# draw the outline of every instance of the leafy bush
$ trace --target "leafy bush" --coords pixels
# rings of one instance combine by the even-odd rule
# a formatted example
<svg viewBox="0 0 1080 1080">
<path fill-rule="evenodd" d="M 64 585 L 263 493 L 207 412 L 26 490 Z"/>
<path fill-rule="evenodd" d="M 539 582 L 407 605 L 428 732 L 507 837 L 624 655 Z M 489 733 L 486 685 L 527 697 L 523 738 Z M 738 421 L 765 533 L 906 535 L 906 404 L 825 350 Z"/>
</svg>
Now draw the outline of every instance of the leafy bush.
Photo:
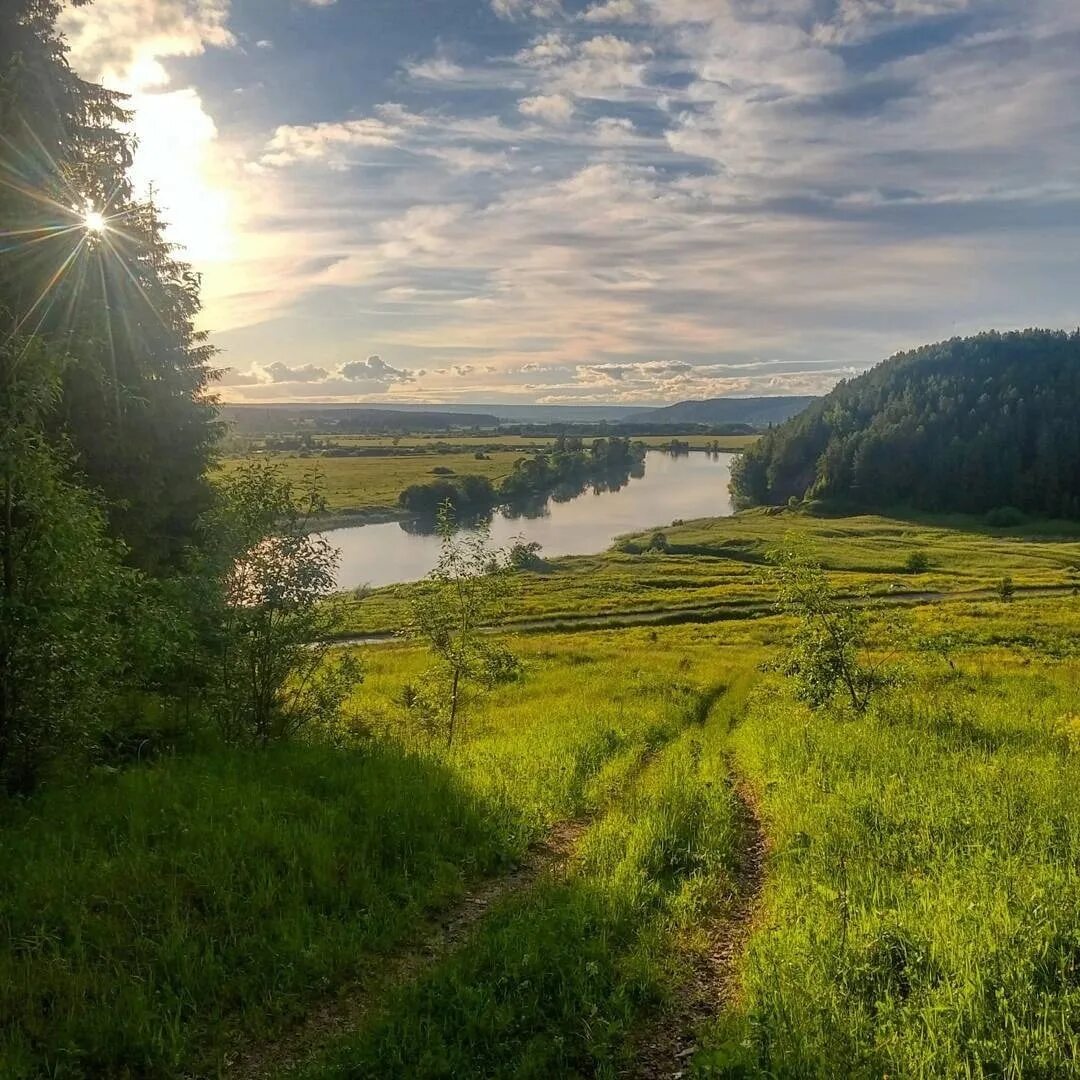
<svg viewBox="0 0 1080 1080">
<path fill-rule="evenodd" d="M 910 553 L 904 561 L 904 570 L 911 574 L 921 574 L 927 572 L 930 568 L 930 559 L 926 552 L 918 550 Z"/>
<path fill-rule="evenodd" d="M 997 528 L 1011 528 L 1023 525 L 1027 519 L 1026 515 L 1016 507 L 1010 506 L 1005 506 L 990 510 L 985 516 L 984 520 L 986 525 Z"/>
</svg>

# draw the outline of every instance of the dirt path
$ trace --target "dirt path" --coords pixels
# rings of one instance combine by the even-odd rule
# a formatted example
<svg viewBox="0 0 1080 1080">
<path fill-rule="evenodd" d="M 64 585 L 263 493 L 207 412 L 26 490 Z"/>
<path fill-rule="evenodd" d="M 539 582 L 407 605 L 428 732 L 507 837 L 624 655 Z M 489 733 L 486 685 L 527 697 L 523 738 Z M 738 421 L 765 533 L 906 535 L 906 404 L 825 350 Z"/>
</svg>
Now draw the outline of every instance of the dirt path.
<svg viewBox="0 0 1080 1080">
<path fill-rule="evenodd" d="M 500 899 L 529 887 L 545 873 L 563 868 L 589 823 L 588 818 L 556 824 L 530 851 L 524 861 L 509 874 L 482 882 L 453 907 L 432 917 L 410 940 L 388 956 L 374 958 L 363 974 L 340 990 L 336 996 L 315 1006 L 302 1021 L 273 1041 L 245 1048 L 228 1062 L 223 1074 L 233 1080 L 264 1080 L 307 1061 L 334 1036 L 359 1027 L 391 987 L 414 978 L 463 942 L 471 929 Z"/>
<path fill-rule="evenodd" d="M 636 1061 L 622 1075 L 633 1080 L 677 1080 L 687 1074 L 702 1025 L 733 1005 L 738 994 L 737 967 L 751 932 L 764 881 L 766 843 L 755 794 L 746 782 L 731 770 L 732 786 L 737 799 L 741 844 L 735 876 L 735 894 L 723 910 L 716 912 L 703 928 L 707 936 L 707 946 L 690 957 L 690 970 L 671 1005 L 641 1034 L 636 1047 Z"/>
</svg>

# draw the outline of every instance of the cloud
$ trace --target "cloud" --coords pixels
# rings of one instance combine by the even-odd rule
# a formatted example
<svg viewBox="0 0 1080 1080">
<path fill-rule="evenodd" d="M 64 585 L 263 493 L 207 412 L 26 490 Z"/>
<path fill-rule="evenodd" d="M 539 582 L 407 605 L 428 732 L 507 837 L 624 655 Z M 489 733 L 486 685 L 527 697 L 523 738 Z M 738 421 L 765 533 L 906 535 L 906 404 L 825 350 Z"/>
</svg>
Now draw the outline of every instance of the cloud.
<svg viewBox="0 0 1080 1080">
<path fill-rule="evenodd" d="M 57 23 L 69 43 L 69 56 L 72 66 L 87 77 L 124 90 L 143 89 L 167 84 L 170 78 L 161 63 L 162 58 L 198 56 L 208 47 L 226 48 L 235 45 L 235 37 L 228 28 L 229 0 L 99 0 L 90 7 L 65 7 Z"/>
<path fill-rule="evenodd" d="M 491 0 L 491 8 L 498 17 L 508 20 L 535 19 L 554 19 L 563 14 L 561 0 Z"/>
<path fill-rule="evenodd" d="M 642 0 L 602 0 L 587 8 L 580 16 L 583 21 L 593 23 L 628 22 L 640 23 L 648 20 L 647 10 Z"/>
<path fill-rule="evenodd" d="M 520 100 L 518 104 L 518 110 L 522 115 L 549 123 L 560 124 L 568 122 L 574 114 L 574 103 L 566 94 L 554 94 L 538 95 Z"/>
<path fill-rule="evenodd" d="M 436 51 L 435 55 L 423 60 L 410 60 L 403 66 L 406 72 L 412 79 L 438 82 L 451 82 L 459 80 L 465 75 L 465 69 L 451 58 L 441 45 Z"/>
<path fill-rule="evenodd" d="M 341 366 L 340 373 L 343 378 L 352 381 L 368 381 L 385 384 L 399 382 L 411 382 L 415 377 L 413 372 L 393 367 L 385 362 L 377 355 L 371 355 L 364 361 L 352 361 Z"/>
<path fill-rule="evenodd" d="M 344 168 L 348 161 L 350 150 L 393 146 L 402 129 L 375 117 L 354 120 L 318 123 L 310 125 L 283 125 L 278 127 L 266 145 L 259 160 L 262 165 L 276 167 L 291 165 L 304 162 L 322 162 L 333 168 Z"/>
<path fill-rule="evenodd" d="M 309 363 L 295 367 L 291 367 L 279 361 L 266 365 L 264 370 L 273 383 L 293 382 L 310 383 L 324 381 L 329 374 L 325 369 Z"/>
<path fill-rule="evenodd" d="M 226 381 L 233 396 L 463 400 L 655 401 L 733 393 L 814 392 L 902 347 L 988 325 L 1076 324 L 1080 149 L 1071 105 L 1080 95 L 1080 6 L 1072 0 L 714 0 L 494 0 L 502 25 L 464 23 L 451 49 L 410 36 L 383 65 L 389 77 L 335 71 L 332 108 L 316 83 L 286 115 L 267 93 L 243 115 L 211 117 L 198 80 L 199 52 L 232 45 L 226 3 L 102 1 L 75 12 L 103 21 L 79 34 L 83 62 L 141 78 L 146 146 L 170 173 L 203 176 L 179 214 L 205 241 L 206 319 L 241 370 Z M 281 80 L 312 76 L 309 63 L 268 15 L 264 25 Z M 396 366 L 339 361 L 354 340 L 375 341 Z M 270 382 L 272 363 L 327 372 L 309 382 Z M 152 81 L 180 71 L 194 72 L 192 86 Z M 237 179 L 230 162 L 246 157 L 256 168 Z"/>
</svg>

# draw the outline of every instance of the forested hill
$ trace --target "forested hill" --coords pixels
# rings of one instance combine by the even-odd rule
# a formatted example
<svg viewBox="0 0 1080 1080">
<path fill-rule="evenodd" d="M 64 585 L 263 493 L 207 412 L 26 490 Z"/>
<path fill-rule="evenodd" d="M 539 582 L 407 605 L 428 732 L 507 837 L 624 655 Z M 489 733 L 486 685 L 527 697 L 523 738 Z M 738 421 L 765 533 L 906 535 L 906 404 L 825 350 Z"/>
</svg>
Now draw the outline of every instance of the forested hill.
<svg viewBox="0 0 1080 1080">
<path fill-rule="evenodd" d="M 799 415 L 771 431 L 741 458 L 733 472 L 732 490 L 742 504 L 781 504 L 793 496 L 844 500 L 866 507 L 905 505 L 920 509 L 980 512 L 1008 505 L 1038 515 L 1080 517 L 1080 333 L 1029 330 L 1015 333 L 989 333 L 940 343 L 897 355 L 860 376 L 842 383 Z"/>
<path fill-rule="evenodd" d="M 646 424 L 683 424 L 687 423 L 712 425 L 728 423 L 741 423 L 760 428 L 781 423 L 800 412 L 817 399 L 812 397 L 772 396 L 749 398 L 722 398 L 682 401 L 666 407 L 639 414 L 633 418 L 635 422 Z"/>
</svg>

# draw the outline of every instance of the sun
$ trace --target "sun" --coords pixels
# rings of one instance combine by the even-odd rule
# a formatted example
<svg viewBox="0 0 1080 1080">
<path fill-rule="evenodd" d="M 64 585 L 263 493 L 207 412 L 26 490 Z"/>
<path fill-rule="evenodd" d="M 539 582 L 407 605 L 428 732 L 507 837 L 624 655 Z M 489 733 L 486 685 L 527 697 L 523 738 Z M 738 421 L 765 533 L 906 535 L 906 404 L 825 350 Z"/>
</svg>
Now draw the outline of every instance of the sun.
<svg viewBox="0 0 1080 1080">
<path fill-rule="evenodd" d="M 107 229 L 107 223 L 105 217 L 100 211 L 89 209 L 83 214 L 83 227 L 89 232 L 97 234 L 103 234 Z"/>
</svg>

